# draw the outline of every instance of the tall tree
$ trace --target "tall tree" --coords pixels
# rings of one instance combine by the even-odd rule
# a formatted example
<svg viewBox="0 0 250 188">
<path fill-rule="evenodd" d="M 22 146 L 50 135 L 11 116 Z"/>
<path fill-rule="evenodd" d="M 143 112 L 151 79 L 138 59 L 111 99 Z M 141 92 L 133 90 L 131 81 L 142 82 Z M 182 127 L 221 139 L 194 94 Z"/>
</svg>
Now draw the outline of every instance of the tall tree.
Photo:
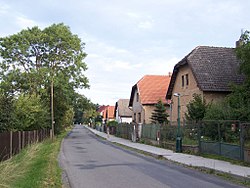
<svg viewBox="0 0 250 188">
<path fill-rule="evenodd" d="M 159 100 L 155 106 L 155 108 L 153 112 L 151 117 L 152 123 L 160 123 L 158 124 L 168 123 L 168 118 L 169 116 L 166 111 L 166 108 L 163 102 L 161 101 L 163 100 Z"/>
<path fill-rule="evenodd" d="M 73 104 L 72 100 L 75 93 L 74 89 L 81 88 L 85 88 L 89 87 L 87 77 L 83 74 L 87 67 L 83 61 L 86 56 L 84 49 L 84 44 L 78 36 L 71 33 L 70 28 L 61 23 L 59 24 L 54 24 L 42 30 L 37 27 L 29 28 L 8 37 L 0 38 L 0 55 L 2 59 L 0 63 L 0 74 L 1 82 L 0 86 L 5 93 L 14 95 L 18 95 L 21 93 L 28 93 L 37 95 L 41 95 L 42 101 L 45 101 L 48 106 L 50 106 L 49 101 L 51 101 L 51 112 L 54 111 L 61 114 L 55 116 L 57 126 L 61 126 L 61 122 L 66 112 L 72 108 Z M 52 101 L 54 95 L 56 97 L 55 102 Z"/>
<path fill-rule="evenodd" d="M 84 49 L 84 44 L 77 35 L 73 35 L 68 27 L 61 23 L 62 24 L 54 24 L 41 31 L 37 26 L 30 29 L 26 29 L 16 34 L 4 38 L 0 38 L 0 54 L 3 59 L 0 64 L 1 69 L 0 74 L 3 81 L 8 78 L 10 78 L 10 74 L 19 73 L 20 77 L 14 77 L 15 79 L 19 78 L 19 80 L 15 80 L 15 82 L 24 87 L 28 83 L 31 91 L 37 92 L 38 87 L 43 88 L 47 86 L 49 81 L 53 78 L 56 79 L 58 74 L 63 74 L 74 87 L 75 88 L 81 88 L 88 87 L 88 79 L 84 76 L 84 72 L 87 68 L 87 67 L 83 60 L 86 56 Z"/>
</svg>

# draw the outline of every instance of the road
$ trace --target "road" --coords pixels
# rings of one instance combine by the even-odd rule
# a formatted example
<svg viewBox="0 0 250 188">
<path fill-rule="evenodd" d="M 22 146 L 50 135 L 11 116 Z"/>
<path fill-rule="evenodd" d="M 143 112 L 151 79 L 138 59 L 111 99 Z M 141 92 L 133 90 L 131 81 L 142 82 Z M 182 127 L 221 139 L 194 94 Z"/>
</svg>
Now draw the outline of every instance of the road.
<svg viewBox="0 0 250 188">
<path fill-rule="evenodd" d="M 109 142 L 98 137 L 82 126 L 76 125 L 74 128 L 63 141 L 60 154 L 60 162 L 66 173 L 71 187 L 74 188 L 189 188 L 223 188 L 221 187 L 233 188 L 240 187 L 239 185 L 235 185 L 212 175 L 205 174 L 195 170 L 186 168 L 168 161 L 160 160 L 131 151 L 110 143 Z"/>
</svg>

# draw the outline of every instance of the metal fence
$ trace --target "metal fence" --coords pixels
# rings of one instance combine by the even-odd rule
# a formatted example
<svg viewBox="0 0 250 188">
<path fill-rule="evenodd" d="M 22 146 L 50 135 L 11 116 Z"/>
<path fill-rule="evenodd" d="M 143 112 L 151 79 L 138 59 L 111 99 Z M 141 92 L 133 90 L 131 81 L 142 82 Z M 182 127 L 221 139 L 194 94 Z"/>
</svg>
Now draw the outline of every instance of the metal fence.
<svg viewBox="0 0 250 188">
<path fill-rule="evenodd" d="M 36 142 L 40 142 L 50 137 L 50 129 L 40 129 L 42 130 L 26 131 L 10 132 L 6 132 L 0 133 L 0 161 L 3 161 L 8 159 L 14 155 L 18 153 L 24 148 L 28 145 L 29 145 Z"/>
<path fill-rule="evenodd" d="M 181 122 L 180 129 L 180 133 L 182 140 L 182 144 L 184 148 L 191 151 L 210 154 L 220 155 L 228 158 L 240 160 L 244 160 L 250 162 L 250 123 L 244 123 L 237 121 L 214 120 L 212 121 L 186 122 Z M 164 147 L 174 149 L 175 147 L 177 132 L 178 127 L 177 122 L 172 122 L 171 126 L 167 125 L 163 126 L 154 124 L 142 125 L 142 129 L 140 138 L 152 141 L 152 143 L 157 143 Z M 124 124 L 122 125 L 118 125 L 116 135 L 125 138 L 131 139 L 130 135 L 133 133 L 132 124 Z"/>
</svg>

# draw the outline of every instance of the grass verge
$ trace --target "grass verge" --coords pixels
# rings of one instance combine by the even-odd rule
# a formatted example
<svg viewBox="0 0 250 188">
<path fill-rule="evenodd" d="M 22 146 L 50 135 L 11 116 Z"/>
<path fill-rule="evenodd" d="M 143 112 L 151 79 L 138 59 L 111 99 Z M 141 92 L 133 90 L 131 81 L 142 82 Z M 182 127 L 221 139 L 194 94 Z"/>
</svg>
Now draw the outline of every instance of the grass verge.
<svg viewBox="0 0 250 188">
<path fill-rule="evenodd" d="M 43 142 L 34 144 L 28 147 L 23 150 L 19 154 L 8 160 L 0 163 L 0 187 L 13 188 L 25 188 L 34 187 L 38 188 L 51 187 L 62 187 L 61 176 L 62 171 L 61 170 L 58 163 L 58 156 L 60 149 L 61 142 L 67 132 L 65 132 L 55 137 L 54 142 L 49 139 Z"/>
</svg>

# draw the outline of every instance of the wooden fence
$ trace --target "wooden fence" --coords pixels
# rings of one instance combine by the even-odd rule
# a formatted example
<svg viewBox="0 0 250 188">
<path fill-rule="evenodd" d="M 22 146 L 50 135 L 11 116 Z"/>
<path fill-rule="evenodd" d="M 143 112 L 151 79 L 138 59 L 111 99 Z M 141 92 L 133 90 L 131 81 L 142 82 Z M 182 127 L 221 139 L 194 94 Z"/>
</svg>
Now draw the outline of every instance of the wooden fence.
<svg viewBox="0 0 250 188">
<path fill-rule="evenodd" d="M 18 153 L 24 148 L 28 145 L 38 142 L 40 142 L 50 137 L 50 134 L 51 130 L 49 129 L 40 129 L 42 130 L 26 131 L 10 132 L 6 132 L 0 133 L 0 161 L 2 161 L 6 160 L 10 158 L 14 155 Z"/>
</svg>

